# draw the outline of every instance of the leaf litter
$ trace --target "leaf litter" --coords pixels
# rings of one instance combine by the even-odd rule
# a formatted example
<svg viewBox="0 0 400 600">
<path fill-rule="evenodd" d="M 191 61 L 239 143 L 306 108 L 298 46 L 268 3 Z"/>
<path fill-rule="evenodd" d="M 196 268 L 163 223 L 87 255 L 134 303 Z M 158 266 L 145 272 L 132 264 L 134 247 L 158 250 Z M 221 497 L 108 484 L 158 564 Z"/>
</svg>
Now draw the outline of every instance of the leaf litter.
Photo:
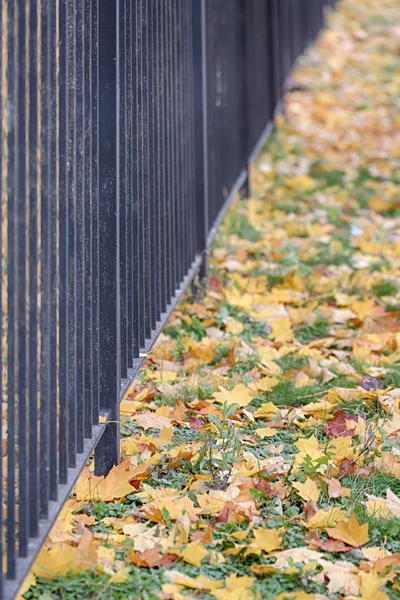
<svg viewBox="0 0 400 600">
<path fill-rule="evenodd" d="M 212 251 L 210 281 L 202 300 L 187 299 L 178 307 L 121 406 L 123 461 L 104 478 L 94 476 L 91 463 L 83 472 L 20 591 L 24 598 L 208 599 L 345 600 L 392 600 L 400 598 L 400 215 L 400 5 L 392 0 L 344 0 L 314 47 L 300 61 L 294 74 L 292 91 L 286 95 L 284 116 L 277 116 L 275 131 L 252 174 L 252 199 L 236 202 L 225 220 Z"/>
</svg>

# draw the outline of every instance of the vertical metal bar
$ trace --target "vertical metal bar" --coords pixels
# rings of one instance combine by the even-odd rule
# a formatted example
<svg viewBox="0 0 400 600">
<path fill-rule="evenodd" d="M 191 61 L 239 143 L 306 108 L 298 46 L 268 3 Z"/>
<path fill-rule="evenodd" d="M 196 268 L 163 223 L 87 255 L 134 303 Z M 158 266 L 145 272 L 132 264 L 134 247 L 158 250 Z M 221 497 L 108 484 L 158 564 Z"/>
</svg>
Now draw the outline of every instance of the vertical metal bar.
<svg viewBox="0 0 400 600">
<path fill-rule="evenodd" d="M 175 289 L 177 289 L 182 278 L 182 256 L 181 247 L 182 225 L 181 219 L 182 215 L 181 209 L 182 197 L 181 149 L 182 141 L 182 135 L 180 122 L 181 118 L 181 76 L 180 72 L 181 52 L 181 39 L 182 35 L 180 25 L 181 7 L 179 1 L 175 3 L 173 11 L 173 21 L 174 43 L 173 48 L 174 64 L 173 68 L 174 78 L 174 111 L 173 109 L 174 123 L 173 129 L 174 135 L 174 143 L 175 151 L 173 157 L 174 161 L 175 181 L 175 188 L 174 192 L 175 202 L 175 250 L 176 272 Z"/>
<path fill-rule="evenodd" d="M 196 237 L 196 161 L 194 145 L 195 141 L 195 109 L 194 84 L 193 39 L 194 41 L 192 10 L 192 3 L 190 3 L 188 8 L 187 21 L 187 28 L 189 33 L 187 53 L 187 67 L 190 74 L 187 81 L 187 91 L 188 95 L 187 106 L 188 129 L 189 133 L 188 142 L 189 170 L 189 180 L 188 182 L 190 202 L 188 209 L 189 213 L 190 233 L 190 265 L 195 260 L 197 252 Z"/>
<path fill-rule="evenodd" d="M 271 0 L 270 8 L 271 10 L 270 14 L 271 48 L 273 91 L 274 89 L 273 100 L 273 109 L 275 112 L 281 97 L 282 80 L 281 73 L 281 59 L 280 57 L 281 53 L 280 30 L 279 12 L 278 3 L 281 0 Z"/>
<path fill-rule="evenodd" d="M 155 73 L 156 41 L 154 33 L 155 27 L 155 6 L 150 0 L 148 4 L 147 23 L 147 59 L 148 95 L 148 148 L 149 170 L 149 193 L 148 210 L 150 223 L 149 232 L 149 261 L 150 271 L 148 280 L 150 297 L 148 300 L 149 309 L 150 330 L 155 329 L 157 318 L 157 286 L 158 282 L 157 275 L 157 261 L 156 257 L 157 249 L 157 231 L 156 226 L 158 217 L 157 212 L 156 193 L 157 195 L 157 177 L 155 155 L 156 110 L 155 101 L 156 86 L 155 85 Z"/>
<path fill-rule="evenodd" d="M 69 423 L 68 401 L 69 385 L 68 377 L 69 371 L 68 334 L 68 288 L 69 278 L 68 269 L 69 259 L 68 200 L 69 196 L 68 183 L 68 163 L 69 159 L 68 136 L 68 118 L 69 114 L 67 85 L 68 81 L 68 0 L 59 0 L 59 11 L 58 15 L 60 39 L 59 50 L 59 143 L 58 147 L 59 159 L 59 205 L 58 209 L 59 213 L 58 225 L 59 253 L 59 323 L 58 327 L 59 351 L 59 438 L 58 446 L 59 450 L 59 481 L 63 484 L 67 483 L 68 471 Z"/>
<path fill-rule="evenodd" d="M 99 250 L 99 270 L 100 332 L 99 341 L 100 395 L 101 409 L 108 412 L 110 421 L 95 451 L 95 474 L 105 474 L 119 460 L 119 424 L 120 360 L 120 251 L 119 227 L 120 167 L 119 161 L 120 133 L 120 57 L 121 11 L 120 0 L 115 3 L 101 3 L 99 7 L 99 90 L 100 94 L 99 113 L 99 129 L 101 133 L 99 140 L 99 232 L 101 243 Z"/>
<path fill-rule="evenodd" d="M 143 0 L 136 1 L 136 73 L 137 99 L 136 128 L 137 133 L 136 142 L 136 151 L 137 163 L 136 167 L 137 191 L 137 227 L 138 261 L 137 265 L 138 275 L 138 284 L 137 288 L 138 298 L 138 304 L 137 308 L 138 316 L 138 328 L 139 346 L 143 349 L 145 342 L 145 299 L 144 295 L 145 283 L 145 255 L 144 230 L 144 173 L 145 169 L 144 164 L 144 137 L 143 94 L 143 82 L 144 78 L 143 71 L 143 18 L 142 14 L 143 8 Z"/>
<path fill-rule="evenodd" d="M 91 246 L 92 258 L 92 364 L 93 372 L 92 379 L 93 401 L 92 413 L 94 423 L 98 424 L 100 403 L 100 394 L 99 335 L 100 322 L 99 317 L 99 187 L 99 4 L 100 0 L 92 0 L 91 4 L 92 10 L 91 17 L 92 29 L 91 52 L 91 73 L 90 77 L 92 94 L 91 105 L 92 116 L 91 120 L 92 128 L 92 199 L 92 242 Z"/>
<path fill-rule="evenodd" d="M 84 369 L 85 363 L 84 348 L 85 344 L 84 337 L 84 309 L 85 305 L 84 290 L 84 266 L 85 262 L 84 251 L 85 194 L 84 167 L 85 155 L 84 157 L 85 107 L 83 91 L 84 81 L 84 0 L 75 0 L 75 64 L 76 68 L 75 89 L 76 143 L 76 192 L 75 196 L 76 206 L 76 321 L 76 426 L 77 432 L 76 449 L 79 454 L 83 451 L 84 437 L 85 396 L 84 391 Z"/>
<path fill-rule="evenodd" d="M 165 31 L 166 53 L 166 67 L 165 71 L 166 87 L 166 146 L 165 150 L 166 178 L 166 201 L 165 205 L 166 223 L 166 237 L 167 275 L 166 279 L 167 289 L 167 304 L 173 295 L 174 283 L 174 257 L 173 246 L 174 242 L 172 225 L 173 197 L 172 163 L 173 159 L 172 142 L 172 126 L 171 122 L 172 106 L 172 84 L 171 80 L 172 64 L 172 53 L 171 48 L 172 44 L 171 21 L 172 6 L 169 0 L 166 5 Z"/>
<path fill-rule="evenodd" d="M 150 242 L 151 230 L 150 226 L 151 214 L 151 205 L 149 173 L 150 162 L 149 151 L 149 140 L 150 136 L 149 119 L 149 54 L 148 50 L 149 0 L 142 0 L 142 42 L 141 46 L 142 52 L 142 136 L 142 145 L 143 160 L 142 164 L 143 172 L 142 195 L 143 243 L 143 287 L 144 339 L 149 338 L 151 334 L 151 275 Z"/>
<path fill-rule="evenodd" d="M 41 0 L 40 35 L 40 44 L 41 52 L 39 84 L 41 88 L 39 100 L 40 106 L 40 131 L 39 135 L 40 141 L 38 162 L 40 171 L 40 230 L 41 234 L 40 249 L 40 286 L 41 304 L 40 327 L 41 338 L 40 345 L 40 516 L 45 519 L 48 514 L 48 502 L 50 494 L 49 464 L 50 422 L 50 281 L 50 149 L 50 101 L 49 92 L 50 88 L 49 25 L 49 11 L 48 0 Z"/>
<path fill-rule="evenodd" d="M 119 175 L 120 181 L 120 194 L 118 199 L 121 217 L 120 222 L 120 266 L 121 280 L 120 284 L 121 312 L 121 377 L 127 377 L 128 361 L 128 336 L 127 309 L 128 280 L 127 279 L 127 206 L 126 183 L 127 176 L 126 167 L 126 105 L 127 101 L 126 90 L 126 0 L 121 0 L 120 49 L 119 47 L 120 59 L 120 113 L 118 117 L 120 121 L 121 143 L 118 150 L 120 159 L 120 171 Z"/>
<path fill-rule="evenodd" d="M 192 73 L 191 69 L 192 51 L 192 40 L 191 35 L 192 31 L 191 14 L 191 4 L 184 1 L 182 3 L 182 14 L 185 16 L 182 22 L 183 42 L 183 60 L 182 83 L 183 122 L 182 123 L 184 143 L 182 147 L 183 161 L 183 201 L 184 223 L 183 248 L 182 250 L 184 259 L 184 274 L 188 270 L 194 258 L 195 251 L 193 245 L 192 225 L 194 218 L 194 211 L 191 210 L 191 204 L 193 196 L 193 183 L 191 175 L 191 167 L 192 155 L 191 151 L 192 133 L 192 127 L 190 110 L 192 99 L 191 93 L 192 83 Z"/>
<path fill-rule="evenodd" d="M 0 392 L 1 396 L 0 409 L 0 421 L 3 422 L 3 367 L 3 353 L 5 349 L 3 341 L 3 257 L 3 219 L 6 219 L 3 215 L 3 204 L 6 205 L 6 199 L 3 195 L 5 191 L 5 186 L 6 182 L 4 177 L 7 167 L 6 149 L 7 147 L 3 127 L 3 116 L 4 110 L 3 103 L 5 103 L 5 82 L 3 79 L 3 74 L 7 63 L 6 56 L 6 45 L 4 37 L 5 24 L 3 21 L 4 16 L 3 3 L 0 1 L 0 24 L 1 28 L 0 61 L 1 94 L 0 103 L 0 123 L 2 134 L 2 138 L 0 142 L 0 199 L 1 203 L 0 224 L 0 250 L 1 254 L 0 265 L 0 330 L 2 333 L 0 341 L 1 360 L 2 375 L 0 383 Z M 3 517 L 0 521 L 0 555 L 2 559 L 0 562 L 0 600 L 3 600 L 3 554 L 4 550 L 3 523 Z M 3 500 L 3 459 L 1 456 L 0 463 L 0 496 Z"/>
<path fill-rule="evenodd" d="M 161 8 L 159 3 L 152 3 L 153 12 L 152 15 L 152 30 L 154 47 L 153 58 L 153 95 L 152 99 L 154 112 L 153 121 L 153 138 L 154 170 L 154 249 L 153 259 L 155 266 L 153 282 L 155 281 L 155 287 L 153 291 L 155 300 L 155 322 L 159 320 L 161 315 L 162 295 L 162 266 L 161 243 L 161 213 L 162 191 L 161 185 L 162 175 L 162 168 L 160 159 L 161 153 L 161 105 L 162 99 L 161 76 L 161 57 L 160 20 Z"/>
<path fill-rule="evenodd" d="M 59 163 L 58 152 L 58 124 L 57 120 L 58 104 L 58 73 L 57 54 L 59 45 L 57 19 L 57 2 L 51 2 L 48 7 L 48 26 L 49 82 L 50 86 L 49 93 L 49 130 L 48 134 L 49 160 L 49 241 L 50 245 L 49 252 L 50 295 L 49 300 L 49 351 L 51 356 L 49 390 L 50 394 L 49 423 L 49 497 L 52 501 L 57 499 L 58 472 L 58 456 L 57 452 L 58 436 L 58 371 L 59 365 L 57 331 L 58 309 L 58 281 L 57 230 L 58 210 L 57 212 L 59 190 L 58 185 L 58 169 Z"/>
<path fill-rule="evenodd" d="M 248 159 L 248 136 L 250 119 L 248 101 L 248 72 L 249 62 L 248 58 L 247 25 L 247 15 L 248 4 L 245 0 L 241 0 L 241 17 L 240 21 L 241 39 L 241 69 L 240 86 L 242 90 L 242 124 L 241 139 L 242 159 L 243 167 L 246 172 L 246 179 L 244 183 L 242 192 L 244 197 L 248 197 L 250 193 L 250 183 Z"/>
<path fill-rule="evenodd" d="M 68 231 L 69 235 L 68 246 L 68 362 L 69 369 L 68 378 L 68 416 L 69 420 L 68 429 L 68 464 L 72 469 L 76 464 L 77 440 L 77 330 L 76 325 L 77 313 L 77 237 L 76 200 L 77 202 L 76 143 L 77 116 L 76 111 L 76 28 L 75 24 L 76 0 L 69 0 L 67 4 L 68 8 L 67 27 L 68 31 L 68 60 L 67 64 L 68 74 L 67 84 L 68 88 L 68 220 Z"/>
<path fill-rule="evenodd" d="M 7 145 L 10 150 L 8 155 L 7 202 L 7 306 L 8 310 L 7 321 L 7 346 L 8 354 L 7 375 L 8 401 L 7 414 L 8 418 L 7 441 L 8 452 L 7 469 L 7 577 L 11 579 L 15 578 L 16 572 L 16 497 L 15 454 L 16 431 L 15 410 L 16 400 L 15 377 L 16 373 L 15 364 L 16 360 L 15 327 L 16 312 L 15 301 L 15 279 L 16 275 L 15 262 L 15 226 L 16 218 L 14 192 L 15 194 L 15 147 L 16 139 L 15 126 L 16 110 L 13 116 L 13 121 L 9 127 Z M 15 79 L 16 59 L 14 45 L 16 39 L 16 9 L 14 3 L 8 3 L 7 8 L 7 14 L 4 20 L 7 25 L 7 35 L 6 39 L 7 47 L 7 87 L 6 96 L 8 105 L 15 106 L 16 100 Z"/>
<path fill-rule="evenodd" d="M 139 127 L 138 112 L 139 94 L 140 88 L 138 84 L 138 67 L 137 62 L 139 54 L 138 47 L 139 42 L 138 37 L 138 33 L 139 25 L 137 13 L 138 7 L 135 1 L 131 0 L 131 29 L 132 33 L 131 50 L 131 74 L 130 79 L 132 87 L 132 95 L 130 103 L 131 123 L 131 155 L 130 159 L 131 165 L 131 199 L 130 208 L 132 227 L 132 257 L 131 264 L 132 282 L 130 287 L 130 291 L 132 299 L 132 322 L 133 344 L 133 358 L 139 357 L 140 339 L 140 327 L 141 323 L 140 314 L 140 301 L 139 288 L 140 284 L 139 271 L 140 252 L 139 254 L 141 239 L 139 236 L 139 226 L 140 212 L 139 208 L 140 200 L 140 168 L 138 151 L 140 135 Z"/>
<path fill-rule="evenodd" d="M 18 477 L 19 499 L 18 504 L 19 520 L 19 528 L 18 541 L 19 555 L 25 557 L 27 553 L 29 531 L 28 518 L 28 506 L 27 465 L 28 457 L 27 400 L 27 384 L 26 380 L 27 362 L 26 348 L 27 336 L 26 293 L 27 289 L 26 280 L 26 238 L 27 224 L 26 220 L 27 206 L 26 198 L 27 194 L 27 156 L 26 152 L 27 130 L 27 88 L 26 84 L 27 44 L 27 34 L 26 11 L 25 2 L 18 2 L 17 16 L 18 22 L 18 33 L 16 39 L 16 70 L 15 141 L 16 162 L 15 191 L 17 218 L 17 261 L 18 267 L 17 274 L 17 324 L 18 336 L 17 340 L 18 354 L 17 362 L 18 366 L 17 374 L 18 388 Z"/>
<path fill-rule="evenodd" d="M 174 294 L 178 283 L 177 276 L 177 234 L 176 227 L 177 205 L 177 185 L 176 162 L 176 107 L 176 41 L 177 31 L 174 25 L 176 12 L 176 7 L 175 2 L 171 2 L 168 21 L 170 37 L 169 44 L 170 58 L 169 81 L 170 103 L 170 111 L 169 115 L 170 123 L 170 144 L 169 148 L 170 152 L 170 160 L 169 169 L 171 177 L 170 181 L 171 185 L 170 192 L 170 215 L 171 237 L 171 298 Z"/>
<path fill-rule="evenodd" d="M 127 225 L 127 325 L 128 329 L 127 336 L 128 341 L 127 358 L 128 365 L 132 365 L 134 357 L 134 346 L 137 339 L 137 335 L 134 330 L 134 297 L 137 291 L 133 289 L 134 274 L 133 271 L 134 249 L 136 245 L 133 238 L 133 204 L 135 200 L 134 196 L 133 177 L 133 166 L 132 155 L 134 142 L 132 132 L 134 120 L 133 117 L 133 104 L 134 100 L 133 91 L 133 48 L 134 32 L 132 23 L 132 0 L 127 0 L 127 11 L 126 20 L 127 24 L 126 55 L 127 84 L 126 93 L 126 163 L 127 173 L 126 178 L 127 202 L 126 213 Z"/>
<path fill-rule="evenodd" d="M 160 86 L 161 90 L 160 109 L 160 152 L 159 156 L 160 172 L 160 212 L 161 216 L 160 223 L 160 241 L 161 263 L 161 312 L 165 311 L 167 304 L 169 270 L 167 248 L 168 241 L 167 216 L 167 186 L 168 182 L 167 177 L 166 146 L 167 134 L 167 130 L 166 126 L 167 122 L 166 110 L 167 104 L 166 73 L 166 4 L 161 2 L 160 6 L 159 27 L 160 49 Z"/>
<path fill-rule="evenodd" d="M 200 282 L 204 282 L 207 276 L 208 268 L 207 243 L 208 223 L 208 191 L 208 129 L 207 110 L 208 106 L 207 85 L 207 77 L 206 16 L 206 0 L 192 0 L 193 61 L 194 137 L 195 177 L 196 227 L 196 250 L 198 254 L 202 254 L 202 260 L 199 275 Z"/>
<path fill-rule="evenodd" d="M 93 402 L 93 378 L 92 307 L 93 303 L 92 292 L 93 279 L 92 262 L 93 216 L 92 217 L 93 177 L 92 163 L 93 165 L 92 141 L 93 137 L 92 118 L 93 91 L 92 84 L 92 22 L 93 18 L 91 0 L 84 0 L 84 59 L 83 70 L 84 84 L 83 93 L 84 115 L 84 187 L 85 193 L 83 197 L 84 207 L 84 298 L 85 302 L 84 309 L 84 396 L 85 400 L 84 407 L 84 437 L 88 439 L 92 434 Z"/>
<path fill-rule="evenodd" d="M 185 108 L 185 98 L 184 93 L 185 89 L 184 72 L 186 47 L 185 40 L 187 33 L 183 27 L 185 14 L 186 2 L 180 1 L 180 5 L 177 12 L 179 32 L 178 45 L 178 79 L 179 83 L 178 92 L 179 97 L 178 118 L 179 127 L 178 130 L 178 145 L 179 153 L 178 172 L 179 194 L 178 222 L 179 224 L 179 263 L 180 267 L 179 276 L 179 283 L 183 280 L 186 270 L 186 266 L 185 253 L 187 245 L 187 228 L 185 207 L 187 199 L 185 196 L 185 158 L 184 154 L 187 132 L 184 128 Z"/>
</svg>

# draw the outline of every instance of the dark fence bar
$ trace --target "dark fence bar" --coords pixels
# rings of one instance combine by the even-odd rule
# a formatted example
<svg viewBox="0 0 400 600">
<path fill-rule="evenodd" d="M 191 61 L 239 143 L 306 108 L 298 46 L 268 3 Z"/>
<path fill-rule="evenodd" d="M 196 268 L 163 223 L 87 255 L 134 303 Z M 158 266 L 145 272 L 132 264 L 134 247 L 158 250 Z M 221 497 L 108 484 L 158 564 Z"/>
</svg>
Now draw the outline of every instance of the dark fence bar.
<svg viewBox="0 0 400 600">
<path fill-rule="evenodd" d="M 272 130 L 274 113 L 279 110 L 284 87 L 296 59 L 323 26 L 324 8 L 334 4 L 329 0 L 1 0 L 1 103 L 0 188 L 2 208 L 0 281 L 3 419 L 6 423 L 7 466 L 0 464 L 3 507 L 0 542 L 2 552 L 0 598 L 12 599 L 84 464 L 94 451 L 95 472 L 104 475 L 119 459 L 119 403 L 176 304 L 197 272 L 203 281 L 207 274 L 207 252 L 218 226 L 236 193 L 248 187 L 248 168 Z"/>
</svg>

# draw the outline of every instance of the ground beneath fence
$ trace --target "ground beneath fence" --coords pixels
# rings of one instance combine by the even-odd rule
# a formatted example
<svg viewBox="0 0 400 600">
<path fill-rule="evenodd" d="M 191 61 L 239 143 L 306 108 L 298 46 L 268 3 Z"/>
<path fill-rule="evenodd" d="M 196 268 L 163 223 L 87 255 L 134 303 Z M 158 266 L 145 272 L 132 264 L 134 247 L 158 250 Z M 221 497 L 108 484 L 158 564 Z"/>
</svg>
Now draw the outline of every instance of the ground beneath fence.
<svg viewBox="0 0 400 600">
<path fill-rule="evenodd" d="M 238 202 L 228 214 L 212 253 L 212 275 L 203 301 L 186 300 L 175 312 L 134 387 L 122 404 L 122 462 L 104 479 L 93 476 L 90 467 L 81 476 L 24 585 L 24 598 L 109 599 L 264 599 L 289 600 L 333 599 L 394 600 L 400 598 L 400 261 L 400 4 L 393 0 L 344 0 L 326 31 L 295 73 L 293 91 L 286 97 L 285 116 L 277 119 L 275 132 L 252 175 L 253 198 Z"/>
</svg>

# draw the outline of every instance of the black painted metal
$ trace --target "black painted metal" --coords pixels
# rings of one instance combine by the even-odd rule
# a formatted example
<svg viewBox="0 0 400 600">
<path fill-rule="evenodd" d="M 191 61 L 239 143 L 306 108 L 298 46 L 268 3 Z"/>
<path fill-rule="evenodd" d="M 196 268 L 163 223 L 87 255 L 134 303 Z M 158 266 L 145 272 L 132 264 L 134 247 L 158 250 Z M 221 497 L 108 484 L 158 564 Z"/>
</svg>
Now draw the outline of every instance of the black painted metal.
<svg viewBox="0 0 400 600">
<path fill-rule="evenodd" d="M 271 130 L 274 117 L 294 61 L 319 30 L 323 21 L 323 7 L 334 3 L 330 0 L 79 0 L 18 0 L 0 3 L 1 38 L 0 51 L 2 140 L 0 147 L 0 183 L 2 207 L 0 285 L 2 364 L 2 408 L 7 407 L 7 466 L 0 465 L 0 486 L 7 510 L 0 541 L 5 568 L 0 589 L 0 598 L 12 598 L 83 466 L 94 450 L 95 472 L 104 475 L 119 459 L 119 404 L 166 321 L 195 274 L 207 277 L 207 250 L 235 194 L 248 185 L 248 169 Z"/>
</svg>

